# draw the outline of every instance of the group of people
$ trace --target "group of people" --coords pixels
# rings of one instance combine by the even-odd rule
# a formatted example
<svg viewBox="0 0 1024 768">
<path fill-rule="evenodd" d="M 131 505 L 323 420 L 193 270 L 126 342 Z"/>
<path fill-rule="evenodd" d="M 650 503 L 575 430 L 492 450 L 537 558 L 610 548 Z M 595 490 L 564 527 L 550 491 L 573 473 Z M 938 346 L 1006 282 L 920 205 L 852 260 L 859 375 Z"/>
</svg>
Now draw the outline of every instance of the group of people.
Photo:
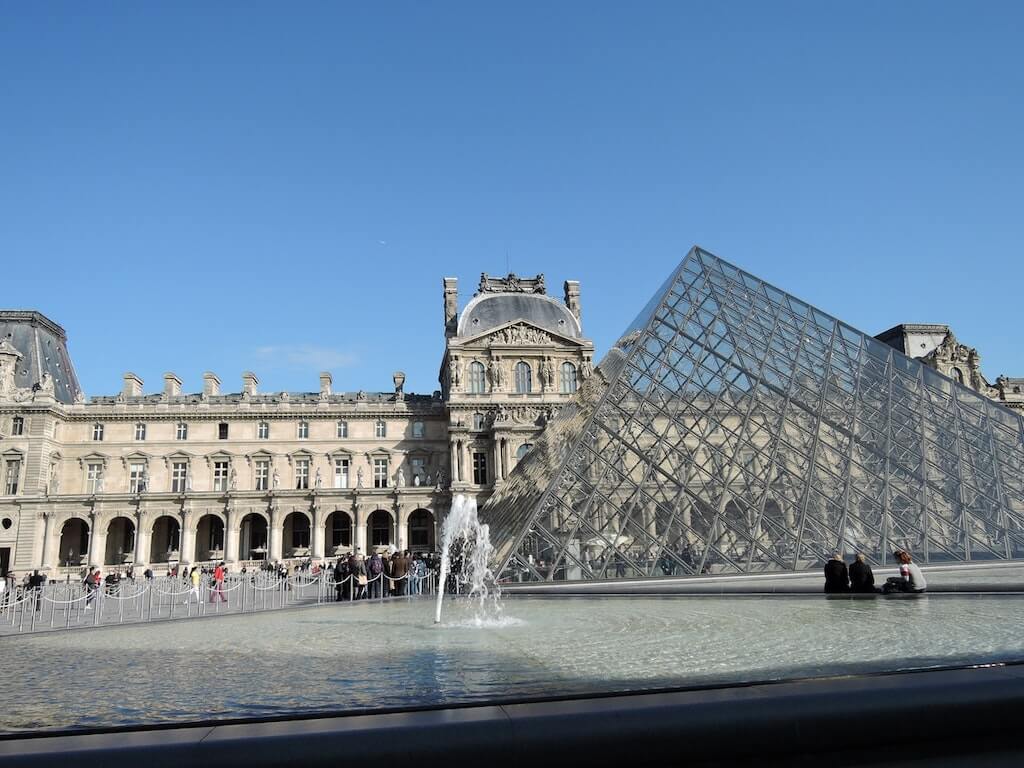
<svg viewBox="0 0 1024 768">
<path fill-rule="evenodd" d="M 848 568 L 840 553 L 835 553 L 824 565 L 825 584 L 824 591 L 829 594 L 844 593 L 924 593 L 928 585 L 919 566 L 913 562 L 912 556 L 906 550 L 898 550 L 892 554 L 899 565 L 899 575 L 888 578 L 882 588 L 876 588 L 872 570 L 863 553 L 857 553 L 854 561 Z"/>
<path fill-rule="evenodd" d="M 434 554 L 413 554 L 406 550 L 395 552 L 389 556 L 375 551 L 368 559 L 356 550 L 347 557 L 339 558 L 333 567 L 336 600 L 372 599 L 388 596 L 420 595 L 424 590 L 424 582 L 427 576 L 438 571 L 438 560 Z"/>
<path fill-rule="evenodd" d="M 20 583 L 14 571 L 8 570 L 0 582 L 0 607 L 4 607 L 10 602 L 16 602 L 24 594 L 30 590 L 36 591 L 36 610 L 40 610 L 42 589 L 47 582 L 47 577 L 36 570 L 31 573 L 26 573 Z"/>
</svg>

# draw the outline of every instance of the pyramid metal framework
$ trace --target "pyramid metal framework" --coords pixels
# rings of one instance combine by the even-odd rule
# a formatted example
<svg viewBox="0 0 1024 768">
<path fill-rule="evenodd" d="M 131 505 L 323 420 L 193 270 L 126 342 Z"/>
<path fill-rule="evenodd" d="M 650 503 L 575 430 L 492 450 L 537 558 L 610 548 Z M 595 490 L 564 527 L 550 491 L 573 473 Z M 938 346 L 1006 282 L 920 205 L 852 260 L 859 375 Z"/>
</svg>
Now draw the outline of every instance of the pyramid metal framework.
<svg viewBox="0 0 1024 768">
<path fill-rule="evenodd" d="M 833 552 L 863 552 L 871 563 L 892 563 L 894 548 L 908 549 L 920 563 L 1024 558 L 1024 422 L 1019 416 L 909 357 L 699 248 L 694 247 L 479 514 L 490 527 L 502 580 L 576 580 L 804 570 L 817 567 Z"/>
</svg>

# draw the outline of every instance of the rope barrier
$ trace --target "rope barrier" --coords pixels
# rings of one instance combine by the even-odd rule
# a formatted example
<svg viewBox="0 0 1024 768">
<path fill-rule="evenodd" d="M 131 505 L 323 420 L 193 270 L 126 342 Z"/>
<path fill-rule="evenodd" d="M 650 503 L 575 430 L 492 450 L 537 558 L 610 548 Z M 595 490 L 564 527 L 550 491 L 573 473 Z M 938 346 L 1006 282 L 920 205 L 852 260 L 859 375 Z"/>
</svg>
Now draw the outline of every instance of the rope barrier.
<svg viewBox="0 0 1024 768">
<path fill-rule="evenodd" d="M 173 577 L 138 581 L 125 579 L 119 584 L 86 585 L 74 583 L 56 584 L 30 589 L 21 587 L 0 593 L 0 618 L 16 632 L 37 631 L 41 626 L 51 630 L 128 623 L 136 623 L 206 615 L 220 611 L 220 601 L 225 603 L 224 615 L 271 610 L 308 602 L 319 604 L 339 600 L 341 587 L 349 587 L 345 600 L 368 599 L 383 601 L 395 591 L 414 596 L 422 593 L 422 582 L 430 579 L 430 574 L 420 576 L 411 572 L 395 577 L 383 572 L 375 575 L 351 573 L 336 581 L 333 569 L 326 568 L 316 575 L 302 573 L 278 576 L 265 572 L 229 575 L 219 585 L 204 574 L 197 603 L 217 603 L 217 609 L 187 611 L 184 616 L 175 616 L 174 607 L 184 596 L 189 604 L 197 589 L 189 583 Z M 240 592 L 240 598 L 236 596 L 228 610 L 226 594 Z M 410 585 L 404 590 L 395 589 L 403 580 Z M 108 598 L 112 601 L 110 610 L 104 608 Z M 331 593 L 333 588 L 339 592 L 338 599 Z M 258 596 L 270 592 L 271 599 Z M 383 589 L 386 578 L 390 589 Z M 279 599 L 273 592 L 281 592 Z"/>
</svg>

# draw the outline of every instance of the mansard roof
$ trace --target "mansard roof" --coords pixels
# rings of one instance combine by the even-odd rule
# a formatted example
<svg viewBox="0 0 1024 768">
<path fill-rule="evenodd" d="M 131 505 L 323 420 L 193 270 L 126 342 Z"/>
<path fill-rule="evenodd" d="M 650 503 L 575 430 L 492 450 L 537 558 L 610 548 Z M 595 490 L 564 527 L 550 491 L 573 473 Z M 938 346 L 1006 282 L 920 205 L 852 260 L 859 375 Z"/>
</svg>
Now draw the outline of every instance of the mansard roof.
<svg viewBox="0 0 1024 768">
<path fill-rule="evenodd" d="M 457 336 L 475 336 L 487 330 L 520 320 L 543 329 L 571 338 L 582 338 L 582 331 L 579 321 L 563 303 L 549 296 L 538 293 L 510 292 L 488 292 L 479 294 L 472 299 L 463 311 L 458 324 Z"/>
</svg>

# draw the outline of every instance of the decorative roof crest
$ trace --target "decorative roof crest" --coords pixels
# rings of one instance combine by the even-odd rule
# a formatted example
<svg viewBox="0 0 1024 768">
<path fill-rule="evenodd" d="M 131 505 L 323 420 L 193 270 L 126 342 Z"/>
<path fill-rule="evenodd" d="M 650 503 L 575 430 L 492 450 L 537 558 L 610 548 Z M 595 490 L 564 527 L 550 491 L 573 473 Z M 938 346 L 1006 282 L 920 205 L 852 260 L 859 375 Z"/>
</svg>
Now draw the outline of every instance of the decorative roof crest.
<svg viewBox="0 0 1024 768">
<path fill-rule="evenodd" d="M 511 272 L 505 277 L 490 277 L 486 273 L 482 273 L 478 288 L 477 295 L 485 293 L 527 293 L 546 294 L 545 278 L 542 273 L 533 278 L 521 277 Z"/>
</svg>

